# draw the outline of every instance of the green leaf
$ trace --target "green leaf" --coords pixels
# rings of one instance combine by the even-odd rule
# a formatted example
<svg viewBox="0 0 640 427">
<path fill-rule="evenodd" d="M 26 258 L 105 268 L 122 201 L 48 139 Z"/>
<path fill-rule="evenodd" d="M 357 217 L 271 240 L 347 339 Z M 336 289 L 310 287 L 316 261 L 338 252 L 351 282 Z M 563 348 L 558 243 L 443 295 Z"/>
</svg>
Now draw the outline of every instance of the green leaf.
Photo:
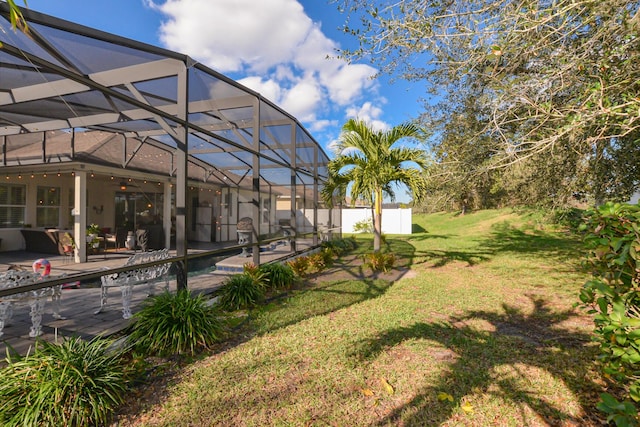
<svg viewBox="0 0 640 427">
<path fill-rule="evenodd" d="M 599 292 L 605 296 L 612 298 L 614 298 L 616 295 L 613 289 L 608 285 L 601 281 L 594 281 L 593 285 Z"/>
<path fill-rule="evenodd" d="M 612 356 L 616 358 L 621 357 L 625 354 L 625 350 L 622 348 L 618 347 L 614 347 L 613 349 L 612 347 Z"/>
<path fill-rule="evenodd" d="M 640 385 L 637 383 L 633 384 L 629 387 L 629 395 L 633 400 L 637 402 L 640 401 Z"/>
<path fill-rule="evenodd" d="M 627 337 L 626 334 L 622 333 L 618 333 L 615 335 L 616 341 L 617 343 L 624 346 L 625 345 L 627 341 Z"/>
<path fill-rule="evenodd" d="M 627 356 L 625 357 L 625 361 L 631 364 L 636 364 L 640 362 L 640 354 L 639 352 L 634 350 L 635 351 L 628 352 Z"/>
<path fill-rule="evenodd" d="M 624 302 L 619 298 L 617 298 L 613 300 L 612 305 L 612 311 L 618 314 L 623 318 L 626 312 L 626 306 Z"/>
<path fill-rule="evenodd" d="M 607 314 L 608 312 L 608 306 L 609 308 L 608 300 L 602 297 L 601 297 L 597 299 L 597 303 L 599 308 L 602 313 Z"/>
</svg>

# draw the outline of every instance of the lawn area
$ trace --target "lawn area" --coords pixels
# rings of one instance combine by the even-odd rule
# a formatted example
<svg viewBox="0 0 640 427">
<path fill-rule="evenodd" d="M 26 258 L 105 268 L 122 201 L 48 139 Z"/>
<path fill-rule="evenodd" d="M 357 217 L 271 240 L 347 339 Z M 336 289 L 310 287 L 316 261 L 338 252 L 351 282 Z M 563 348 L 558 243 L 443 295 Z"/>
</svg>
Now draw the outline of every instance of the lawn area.
<svg viewBox="0 0 640 427">
<path fill-rule="evenodd" d="M 159 403 L 150 403 L 136 416 L 118 425 L 203 426 L 579 426 L 600 425 L 595 403 L 602 384 L 594 365 L 597 349 L 590 341 L 591 319 L 574 306 L 586 275 L 580 272 L 580 238 L 542 222 L 536 216 L 495 209 L 460 216 L 449 214 L 415 215 L 413 236 L 387 236 L 387 246 L 398 258 L 398 271 L 373 278 L 355 255 L 346 256 L 324 274 L 253 312 L 238 330 L 238 342 L 228 343 L 189 366 L 169 382 Z M 372 241 L 359 236 L 359 254 L 371 251 Z"/>
</svg>

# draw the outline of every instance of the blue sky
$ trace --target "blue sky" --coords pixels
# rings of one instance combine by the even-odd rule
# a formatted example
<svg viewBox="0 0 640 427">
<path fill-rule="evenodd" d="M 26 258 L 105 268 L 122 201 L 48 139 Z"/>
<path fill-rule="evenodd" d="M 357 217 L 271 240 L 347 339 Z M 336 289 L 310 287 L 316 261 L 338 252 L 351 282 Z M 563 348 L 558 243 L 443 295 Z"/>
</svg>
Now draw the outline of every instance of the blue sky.
<svg viewBox="0 0 640 427">
<path fill-rule="evenodd" d="M 114 0 L 106 1 L 84 0 L 27 0 L 30 9 L 129 38 L 183 53 L 257 91 L 296 117 L 331 156 L 331 144 L 337 139 L 343 122 L 353 117 L 364 119 L 377 128 L 387 128 L 413 118 L 420 110 L 419 98 L 424 95 L 424 87 L 404 82 L 389 83 L 389 78 L 370 79 L 377 70 L 367 63 L 348 64 L 342 60 L 326 58 L 335 54 L 335 48 L 353 46 L 356 41 L 339 30 L 345 19 L 328 0 Z M 404 199 L 400 191 L 398 200 Z"/>
</svg>

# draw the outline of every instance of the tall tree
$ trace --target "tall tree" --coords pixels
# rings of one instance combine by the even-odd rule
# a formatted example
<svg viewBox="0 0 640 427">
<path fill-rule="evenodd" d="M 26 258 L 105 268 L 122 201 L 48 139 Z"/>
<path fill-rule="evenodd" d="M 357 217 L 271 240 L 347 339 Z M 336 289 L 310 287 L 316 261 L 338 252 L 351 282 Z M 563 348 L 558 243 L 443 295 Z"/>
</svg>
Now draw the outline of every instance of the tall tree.
<svg viewBox="0 0 640 427">
<path fill-rule="evenodd" d="M 401 183 L 408 187 L 416 201 L 421 201 L 425 194 L 426 184 L 424 170 L 429 162 L 423 149 L 399 144 L 400 140 L 407 138 L 419 139 L 424 137 L 424 131 L 415 124 L 407 123 L 396 126 L 388 130 L 375 130 L 363 120 L 351 119 L 344 124 L 336 149 L 336 157 L 328 164 L 329 178 L 322 190 L 322 197 L 330 207 L 338 200 L 343 200 L 350 194 L 352 205 L 359 199 L 372 203 L 374 220 L 374 251 L 379 251 L 381 246 L 382 214 L 382 204 L 384 195 L 395 201 L 394 186 Z"/>
<path fill-rule="evenodd" d="M 528 160 L 530 169 L 536 165 L 533 159 L 543 160 L 548 156 L 558 157 L 566 153 L 569 157 L 556 163 L 569 166 L 555 171 L 568 180 L 575 180 L 574 172 L 581 171 L 580 178 L 595 199 L 610 196 L 624 197 L 628 191 L 639 184 L 639 177 L 624 173 L 625 165 L 634 164 L 640 157 L 640 66 L 640 1 L 636 0 L 464 0 L 400 0 L 389 3 L 376 0 L 335 0 L 361 17 L 361 23 L 350 21 L 344 30 L 359 38 L 360 48 L 342 53 L 349 58 L 369 58 L 384 71 L 413 80 L 424 80 L 432 91 L 449 103 L 451 93 L 461 91 L 482 104 L 489 110 L 481 133 L 492 137 L 498 144 L 493 167 L 510 167 L 516 163 Z"/>
<path fill-rule="evenodd" d="M 431 109 L 420 118 L 428 128 L 433 130 L 437 137 L 430 140 L 434 163 L 429 167 L 428 180 L 429 185 L 425 208 L 431 211 L 460 210 L 463 214 L 469 209 L 482 209 L 499 206 L 501 193 L 496 185 L 500 172 L 492 167 L 496 150 L 495 141 L 488 135 L 482 132 L 486 115 L 484 107 L 472 99 L 465 98 L 459 102 L 453 102 L 447 105 L 440 105 L 438 109 Z"/>
</svg>

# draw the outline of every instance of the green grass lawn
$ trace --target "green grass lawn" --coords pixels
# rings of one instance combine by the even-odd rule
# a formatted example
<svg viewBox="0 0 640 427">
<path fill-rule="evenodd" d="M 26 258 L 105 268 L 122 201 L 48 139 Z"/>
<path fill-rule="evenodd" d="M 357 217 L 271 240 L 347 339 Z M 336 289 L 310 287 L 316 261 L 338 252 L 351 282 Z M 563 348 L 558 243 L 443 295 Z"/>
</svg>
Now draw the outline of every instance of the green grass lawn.
<svg viewBox="0 0 640 427">
<path fill-rule="evenodd" d="M 600 416 L 594 408 L 602 383 L 594 365 L 596 349 L 590 342 L 591 320 L 573 306 L 586 275 L 579 272 L 581 243 L 576 236 L 545 224 L 534 216 L 503 210 L 477 212 L 461 217 L 450 214 L 414 215 L 414 235 L 387 237 L 388 249 L 396 253 L 403 277 L 391 284 L 384 274 L 374 279 L 353 256 L 344 258 L 339 274 L 327 274 L 251 313 L 237 334 L 242 336 L 237 345 L 228 345 L 188 367 L 168 389 L 163 401 L 146 409 L 132 424 L 172 426 L 546 426 L 597 426 Z M 361 254 L 371 250 L 371 240 L 359 237 Z"/>
</svg>

